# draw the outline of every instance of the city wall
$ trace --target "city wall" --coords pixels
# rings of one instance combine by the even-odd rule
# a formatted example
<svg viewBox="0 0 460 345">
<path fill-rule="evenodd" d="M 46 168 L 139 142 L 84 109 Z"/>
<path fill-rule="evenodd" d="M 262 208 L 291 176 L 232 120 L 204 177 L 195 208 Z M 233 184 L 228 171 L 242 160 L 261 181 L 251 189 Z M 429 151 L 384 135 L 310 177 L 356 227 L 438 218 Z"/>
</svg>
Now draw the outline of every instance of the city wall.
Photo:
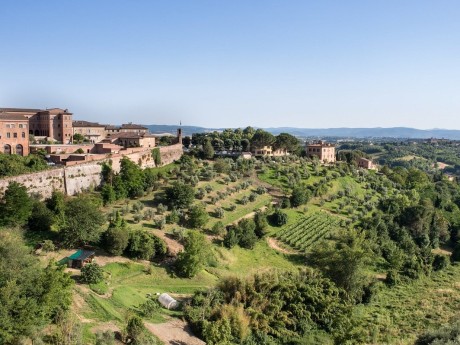
<svg viewBox="0 0 460 345">
<path fill-rule="evenodd" d="M 138 164 L 143 168 L 152 167 L 156 167 L 155 163 L 151 155 L 151 149 L 145 150 L 133 149 L 123 153 L 115 154 L 100 160 L 82 163 L 63 167 L 59 167 L 40 172 L 4 178 L 0 179 L 0 195 L 3 195 L 8 186 L 9 182 L 14 181 L 23 185 L 28 189 L 29 193 L 38 195 L 42 198 L 46 198 L 50 196 L 54 189 L 69 195 L 74 195 L 86 190 L 99 186 L 101 182 L 102 163 L 112 160 L 112 167 L 115 172 L 119 172 L 121 159 L 127 157 L 134 162 Z M 177 160 L 182 156 L 183 152 L 181 143 L 165 147 L 160 147 L 161 166 L 169 164 Z"/>
</svg>

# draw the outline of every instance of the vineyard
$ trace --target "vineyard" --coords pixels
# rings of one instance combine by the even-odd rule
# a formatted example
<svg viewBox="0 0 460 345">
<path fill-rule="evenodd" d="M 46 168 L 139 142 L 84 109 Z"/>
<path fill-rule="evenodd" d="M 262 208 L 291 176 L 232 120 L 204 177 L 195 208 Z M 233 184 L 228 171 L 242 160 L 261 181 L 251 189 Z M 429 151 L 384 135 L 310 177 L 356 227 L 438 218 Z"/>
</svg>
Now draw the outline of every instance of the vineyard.
<svg viewBox="0 0 460 345">
<path fill-rule="evenodd" d="M 283 229 L 277 234 L 277 239 L 295 249 L 304 251 L 310 248 L 314 244 L 325 237 L 333 230 L 339 226 L 339 222 L 335 217 L 323 212 L 316 212 L 318 213 L 311 214 L 307 216 L 303 216 L 299 221 Z"/>
</svg>

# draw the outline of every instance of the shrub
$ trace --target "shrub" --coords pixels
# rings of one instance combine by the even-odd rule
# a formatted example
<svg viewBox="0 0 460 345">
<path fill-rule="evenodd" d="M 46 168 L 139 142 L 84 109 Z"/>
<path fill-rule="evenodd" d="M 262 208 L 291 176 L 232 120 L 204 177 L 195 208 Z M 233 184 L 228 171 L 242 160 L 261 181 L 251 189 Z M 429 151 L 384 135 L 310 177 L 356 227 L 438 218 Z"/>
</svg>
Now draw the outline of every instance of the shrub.
<svg viewBox="0 0 460 345">
<path fill-rule="evenodd" d="M 219 236 L 224 234 L 225 232 L 225 228 L 224 224 L 220 221 L 219 221 L 215 223 L 212 228 L 211 231 L 212 234 L 215 235 Z"/>
<path fill-rule="evenodd" d="M 149 298 L 149 299 L 137 307 L 142 315 L 143 316 L 148 318 L 153 317 L 160 308 L 161 307 L 158 301 L 155 300 L 151 298 Z"/>
<path fill-rule="evenodd" d="M 220 218 L 220 219 L 224 218 L 224 210 L 220 207 L 219 207 L 215 209 L 215 214 L 216 218 Z"/>
<path fill-rule="evenodd" d="M 136 223 L 138 223 L 142 220 L 143 216 L 140 214 L 135 214 L 133 217 L 133 221 Z"/>
<path fill-rule="evenodd" d="M 144 206 L 145 205 L 141 202 L 140 201 L 136 201 L 132 206 L 132 211 L 135 213 L 139 212 L 139 211 L 143 210 Z"/>
<path fill-rule="evenodd" d="M 121 255 L 126 248 L 128 244 L 129 238 L 129 234 L 127 229 L 123 227 L 109 227 L 109 229 L 105 232 L 103 237 L 104 239 L 104 246 L 107 251 L 108 252 L 113 255 Z"/>
<path fill-rule="evenodd" d="M 88 284 L 96 284 L 102 281 L 103 279 L 103 271 L 101 267 L 96 263 L 90 263 L 81 268 L 81 281 Z"/>
<path fill-rule="evenodd" d="M 205 225 L 208 220 L 209 216 L 206 210 L 202 204 L 198 204 L 191 207 L 188 213 L 188 223 L 190 227 L 195 228 L 199 228 Z"/>
<path fill-rule="evenodd" d="M 42 250 L 45 252 L 51 252 L 55 250 L 56 249 L 54 244 L 53 241 L 49 240 L 45 240 L 43 243 Z"/>
<path fill-rule="evenodd" d="M 178 210 L 174 209 L 166 216 L 166 222 L 169 224 L 174 224 L 179 222 L 180 220 L 180 213 Z"/>
<path fill-rule="evenodd" d="M 277 226 L 282 226 L 288 223 L 288 215 L 280 210 L 278 210 L 280 209 L 276 210 L 272 216 L 273 223 Z"/>
<path fill-rule="evenodd" d="M 434 257 L 433 263 L 432 265 L 434 270 L 437 271 L 441 270 L 445 268 L 449 265 L 449 257 L 445 255 L 441 255 L 437 254 Z"/>
</svg>

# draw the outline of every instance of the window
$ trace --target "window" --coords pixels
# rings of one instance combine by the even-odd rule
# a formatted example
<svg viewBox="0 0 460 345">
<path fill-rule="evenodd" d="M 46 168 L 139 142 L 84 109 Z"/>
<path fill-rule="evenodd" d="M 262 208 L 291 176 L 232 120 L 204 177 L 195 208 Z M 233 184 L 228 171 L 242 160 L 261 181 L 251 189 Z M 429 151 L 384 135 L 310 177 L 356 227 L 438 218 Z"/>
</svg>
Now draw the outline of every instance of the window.
<svg viewBox="0 0 460 345">
<path fill-rule="evenodd" d="M 11 128 L 10 125 L 11 124 L 6 124 L 6 128 Z"/>
<path fill-rule="evenodd" d="M 26 133 L 24 132 L 22 132 L 22 138 L 26 138 Z"/>
<path fill-rule="evenodd" d="M 7 138 L 10 138 L 11 136 L 9 132 L 7 134 Z"/>
<path fill-rule="evenodd" d="M 22 128 L 23 125 L 21 124 L 19 124 L 19 128 Z"/>
<path fill-rule="evenodd" d="M 15 138 L 17 138 L 17 133 L 14 133 L 13 136 Z"/>
</svg>

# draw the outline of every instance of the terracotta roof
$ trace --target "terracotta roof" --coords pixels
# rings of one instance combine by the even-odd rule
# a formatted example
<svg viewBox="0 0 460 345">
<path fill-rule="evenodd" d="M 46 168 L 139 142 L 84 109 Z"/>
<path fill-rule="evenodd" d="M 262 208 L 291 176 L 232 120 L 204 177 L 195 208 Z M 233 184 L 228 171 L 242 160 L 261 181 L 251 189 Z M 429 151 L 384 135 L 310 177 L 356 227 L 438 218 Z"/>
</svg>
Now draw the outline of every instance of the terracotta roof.
<svg viewBox="0 0 460 345">
<path fill-rule="evenodd" d="M 143 129 L 147 130 L 147 128 L 141 125 L 129 123 L 130 124 L 122 124 L 121 127 L 123 129 Z"/>
<path fill-rule="evenodd" d="M 22 121 L 27 122 L 28 120 L 25 116 L 17 114 L 4 114 L 0 112 L 0 121 Z"/>
<path fill-rule="evenodd" d="M 141 133 L 124 132 L 120 132 L 120 133 L 111 134 L 109 138 L 111 139 L 120 138 L 128 138 L 132 139 L 145 138 L 154 138 L 155 136 L 149 134 Z"/>
<path fill-rule="evenodd" d="M 34 112 L 36 113 L 42 111 L 42 109 L 36 109 L 18 108 L 0 108 L 0 112 L 29 112 L 27 113 Z"/>
<path fill-rule="evenodd" d="M 86 121 L 80 120 L 76 121 L 73 121 L 72 126 L 75 127 L 100 127 L 105 128 L 105 125 L 100 124 L 98 123 Z"/>
</svg>

